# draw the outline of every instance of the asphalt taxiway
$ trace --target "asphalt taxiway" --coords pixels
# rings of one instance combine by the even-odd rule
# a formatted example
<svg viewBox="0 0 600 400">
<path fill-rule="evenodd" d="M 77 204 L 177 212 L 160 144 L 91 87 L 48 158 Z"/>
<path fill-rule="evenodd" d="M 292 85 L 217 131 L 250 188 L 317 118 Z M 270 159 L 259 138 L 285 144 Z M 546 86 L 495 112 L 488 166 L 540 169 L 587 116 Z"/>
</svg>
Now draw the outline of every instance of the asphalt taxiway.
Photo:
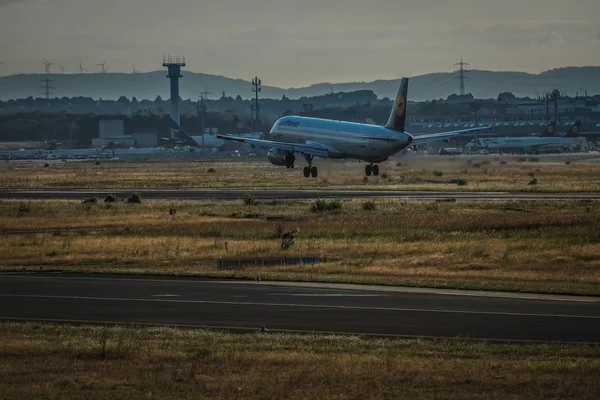
<svg viewBox="0 0 600 400">
<path fill-rule="evenodd" d="M 231 281 L 176 277 L 63 274 L 0 273 L 0 320 L 17 320 L 82 323 L 160 325 L 215 328 L 237 331 L 253 331 L 264 325 L 272 332 L 328 332 L 407 337 L 454 337 L 505 341 L 600 342 L 600 298 L 588 297 L 475 292 L 348 285 Z"/>
<path fill-rule="evenodd" d="M 548 201 L 565 200 L 600 200 L 600 192 L 580 192 L 560 193 L 538 192 L 484 192 L 462 191 L 405 191 L 383 190 L 333 190 L 326 189 L 318 190 L 270 189 L 127 189 L 113 189 L 31 190 L 5 189 L 0 191 L 0 199 L 69 199 L 80 200 L 92 197 L 103 198 L 110 194 L 114 195 L 120 198 L 127 198 L 133 193 L 139 193 L 143 199 L 166 200 L 196 200 L 205 199 L 228 200 L 242 199 L 247 193 L 261 200 L 292 199 L 318 199 L 381 198 L 392 198 L 426 200 L 544 200 Z"/>
</svg>

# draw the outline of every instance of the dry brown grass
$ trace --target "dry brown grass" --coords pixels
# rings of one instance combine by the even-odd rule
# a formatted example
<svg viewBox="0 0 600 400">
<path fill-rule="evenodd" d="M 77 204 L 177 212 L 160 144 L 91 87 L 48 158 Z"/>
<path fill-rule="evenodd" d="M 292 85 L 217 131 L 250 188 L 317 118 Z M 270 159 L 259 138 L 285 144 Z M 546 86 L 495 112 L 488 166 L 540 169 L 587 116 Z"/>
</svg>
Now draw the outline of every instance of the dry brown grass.
<svg viewBox="0 0 600 400">
<path fill-rule="evenodd" d="M 423 156 L 395 157 L 389 161 L 381 164 L 381 176 L 371 177 L 364 183 L 363 163 L 325 160 L 318 160 L 319 179 L 305 179 L 298 168 L 291 170 L 271 165 L 264 158 L 202 161 L 194 160 L 103 161 L 97 166 L 95 161 L 79 162 L 54 162 L 47 168 L 41 163 L 4 162 L 0 164 L 0 188 L 191 188 L 195 187 L 244 188 L 343 188 L 416 190 L 539 191 L 600 191 L 600 159 L 595 155 L 559 156 L 554 155 L 533 157 L 503 156 L 459 156 L 455 157 Z M 466 187 L 448 183 L 454 177 L 459 177 L 468 181 Z M 538 185 L 527 185 L 535 176 Z M 207 172 L 213 167 L 217 172 Z"/>
<path fill-rule="evenodd" d="M 578 345 L 490 344 L 457 340 L 389 340 L 323 335 L 254 334 L 238 335 L 216 332 L 162 328 L 86 327 L 0 323 L 0 398 L 13 399 L 51 398 L 72 399 L 158 398 L 163 399 L 205 398 L 224 399 L 391 399 L 402 398 L 493 399 L 504 398 L 527 399 L 599 399 L 600 350 L 598 346 Z"/>
<path fill-rule="evenodd" d="M 268 201 L 247 207 L 239 201 L 143 201 L 142 205 L 114 204 L 85 204 L 73 201 L 0 201 L 0 269 L 17 271 L 21 269 L 176 274 L 250 278 L 259 274 L 265 279 L 345 282 L 558 293 L 570 293 L 600 295 L 600 210 L 597 202 L 582 201 L 562 202 L 467 202 L 446 203 L 393 200 L 376 200 L 377 211 L 363 211 L 361 201 L 344 201 L 342 212 L 313 213 L 309 201 Z M 218 270 L 215 260 L 226 257 L 267 257 L 284 255 L 316 255 L 328 261 L 315 265 L 256 267 L 228 270 Z M 283 251 L 278 231 L 296 229 L 300 232 L 294 247 Z M 169 215 L 170 208 L 177 208 L 177 215 Z"/>
</svg>

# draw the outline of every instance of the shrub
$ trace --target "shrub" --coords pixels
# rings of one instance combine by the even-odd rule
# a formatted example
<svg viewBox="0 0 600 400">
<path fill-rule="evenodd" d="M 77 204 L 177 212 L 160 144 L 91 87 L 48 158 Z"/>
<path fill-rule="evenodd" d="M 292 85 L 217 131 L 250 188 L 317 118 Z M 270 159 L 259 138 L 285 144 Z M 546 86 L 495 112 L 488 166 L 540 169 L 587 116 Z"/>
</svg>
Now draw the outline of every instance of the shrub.
<svg viewBox="0 0 600 400">
<path fill-rule="evenodd" d="M 468 184 L 468 181 L 465 179 L 459 178 L 457 182 L 457 185 L 460 186 L 464 186 Z"/>
<path fill-rule="evenodd" d="M 139 194 L 135 193 L 134 193 L 128 198 L 127 202 L 130 204 L 140 204 L 141 202 L 141 197 Z"/>
<path fill-rule="evenodd" d="M 507 162 L 503 160 L 503 161 L 500 162 L 500 164 L 505 165 L 507 164 Z"/>
<path fill-rule="evenodd" d="M 527 174 L 531 177 L 534 177 L 535 175 L 535 173 L 534 172 L 530 172 Z"/>
<path fill-rule="evenodd" d="M 258 202 L 254 196 L 250 194 L 245 194 L 243 198 L 243 201 L 246 206 L 256 205 Z"/>
<path fill-rule="evenodd" d="M 368 211 L 375 211 L 377 207 L 375 201 L 371 200 L 369 200 L 362 204 L 363 210 Z"/>
<path fill-rule="evenodd" d="M 18 207 L 18 212 L 22 214 L 27 213 L 31 211 L 31 207 L 29 203 L 21 203 Z"/>
<path fill-rule="evenodd" d="M 45 163 L 44 166 L 46 168 L 50 167 L 50 164 L 49 163 Z"/>
<path fill-rule="evenodd" d="M 535 178 L 531 180 L 528 184 L 529 185 L 536 185 L 538 183 L 537 178 Z"/>
<path fill-rule="evenodd" d="M 118 200 L 118 199 L 115 195 L 111 194 L 110 194 L 106 196 L 104 200 L 105 203 L 110 203 L 117 202 Z"/>
<path fill-rule="evenodd" d="M 329 201 L 321 199 L 312 204 L 311 210 L 314 212 L 331 211 L 343 210 L 343 203 L 338 199 Z"/>
<path fill-rule="evenodd" d="M 277 224 L 276 228 L 275 237 L 276 238 L 280 238 L 282 237 L 284 232 L 285 232 L 284 227 L 282 224 Z"/>
<path fill-rule="evenodd" d="M 435 171 L 433 172 L 434 176 L 440 177 L 443 176 L 443 172 L 441 171 Z"/>
<path fill-rule="evenodd" d="M 94 204 L 98 203 L 98 199 L 96 197 L 92 197 L 83 200 L 83 204 Z"/>
<path fill-rule="evenodd" d="M 212 168 L 210 168 L 206 171 L 209 173 L 216 173 L 216 170 L 215 169 L 211 167 Z"/>
<path fill-rule="evenodd" d="M 284 231 L 281 237 L 281 248 L 285 250 L 289 249 L 295 245 L 297 236 L 298 236 L 299 230 L 297 227 L 295 230 L 291 231 Z"/>
<path fill-rule="evenodd" d="M 570 161 L 566 161 L 565 164 L 565 165 L 569 165 L 572 163 Z"/>
<path fill-rule="evenodd" d="M 58 254 L 59 253 L 55 250 L 50 251 L 52 252 L 45 253 L 45 256 L 51 258 L 56 257 Z"/>
<path fill-rule="evenodd" d="M 101 161 L 97 160 L 95 163 L 95 165 L 101 165 L 102 164 Z"/>
</svg>

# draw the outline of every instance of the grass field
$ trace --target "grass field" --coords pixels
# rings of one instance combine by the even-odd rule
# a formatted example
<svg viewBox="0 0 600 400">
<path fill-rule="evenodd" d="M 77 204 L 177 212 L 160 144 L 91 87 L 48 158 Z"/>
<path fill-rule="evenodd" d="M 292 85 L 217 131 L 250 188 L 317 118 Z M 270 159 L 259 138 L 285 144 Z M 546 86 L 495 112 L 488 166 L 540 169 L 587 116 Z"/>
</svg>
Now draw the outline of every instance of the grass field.
<svg viewBox="0 0 600 400">
<path fill-rule="evenodd" d="M 0 398 L 13 400 L 40 398 L 78 399 L 83 398 L 105 399 L 134 398 L 180 399 L 193 398 L 228 399 L 429 399 L 600 399 L 600 347 L 594 345 L 495 344 L 454 340 L 396 340 L 324 335 L 256 334 L 238 335 L 216 332 L 162 328 L 100 327 L 1 323 L 0 328 Z"/>
<path fill-rule="evenodd" d="M 265 158 L 213 160 L 165 160 L 58 162 L 51 162 L 46 167 L 44 162 L 0 162 L 0 188 L 200 188 L 204 187 L 221 188 L 318 188 L 426 190 L 525 191 L 600 191 L 600 157 L 596 154 L 581 155 L 515 156 L 418 156 L 396 157 L 381 164 L 381 176 L 364 178 L 364 163 L 324 160 L 314 161 L 319 167 L 319 178 L 307 179 L 302 176 L 301 168 L 305 164 L 298 159 L 298 167 L 292 170 L 271 165 Z M 466 184 L 461 186 L 451 182 L 455 178 L 461 178 Z"/>
<path fill-rule="evenodd" d="M 0 201 L 0 270 L 52 270 L 195 275 L 223 277 L 250 278 L 261 275 L 262 279 L 361 283 L 494 290 L 600 295 L 600 209 L 595 201 L 538 202 L 533 201 L 447 202 L 392 200 L 361 201 L 349 200 L 339 202 L 337 210 L 312 212 L 313 201 L 261 201 L 247 206 L 243 201 L 144 201 L 140 204 L 105 203 L 101 200 L 97 203 L 83 203 L 79 201 Z M 232 257 L 277 257 L 285 256 L 320 256 L 323 262 L 313 265 L 246 267 L 219 270 L 216 259 Z"/>
</svg>

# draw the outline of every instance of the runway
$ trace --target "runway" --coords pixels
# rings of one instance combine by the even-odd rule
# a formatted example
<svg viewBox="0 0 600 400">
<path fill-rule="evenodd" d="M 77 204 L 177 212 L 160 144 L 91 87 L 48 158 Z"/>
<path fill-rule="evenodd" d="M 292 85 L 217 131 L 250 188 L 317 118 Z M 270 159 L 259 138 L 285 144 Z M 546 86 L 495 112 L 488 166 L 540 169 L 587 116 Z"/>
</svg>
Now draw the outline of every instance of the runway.
<svg viewBox="0 0 600 400">
<path fill-rule="evenodd" d="M 272 332 L 327 332 L 406 337 L 454 337 L 505 341 L 600 342 L 600 298 L 539 295 L 521 295 L 418 289 L 361 287 L 354 285 L 293 284 L 264 282 L 228 281 L 174 277 L 101 275 L 0 273 L 0 320 L 21 320 L 84 323 L 160 325 L 215 328 L 236 331 L 255 331 L 264 325 Z"/>
<path fill-rule="evenodd" d="M 265 200 L 290 199 L 316 199 L 383 198 L 411 199 L 426 200 L 517 200 L 543 200 L 548 201 L 571 200 L 600 200 L 600 192 L 547 193 L 543 192 L 482 192 L 450 191 L 402 191 L 380 190 L 326 190 L 260 189 L 118 189 L 107 189 L 39 190 L 18 190 L 0 190 L 0 199 L 65 199 L 82 200 L 86 198 L 95 197 L 102 199 L 109 194 L 113 194 L 120 198 L 127 198 L 133 193 L 139 193 L 143 199 L 166 200 L 199 200 L 203 199 L 232 200 L 241 199 L 248 193 L 258 199 Z"/>
</svg>

